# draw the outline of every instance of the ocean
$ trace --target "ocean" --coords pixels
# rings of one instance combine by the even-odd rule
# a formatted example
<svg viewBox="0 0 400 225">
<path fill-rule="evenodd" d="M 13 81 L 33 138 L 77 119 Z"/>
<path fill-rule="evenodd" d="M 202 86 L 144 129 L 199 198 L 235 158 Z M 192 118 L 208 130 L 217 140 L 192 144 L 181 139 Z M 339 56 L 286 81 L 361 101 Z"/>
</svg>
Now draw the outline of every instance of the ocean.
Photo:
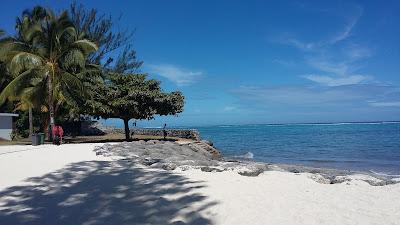
<svg viewBox="0 0 400 225">
<path fill-rule="evenodd" d="M 234 125 L 195 127 L 200 133 L 202 138 L 213 142 L 217 149 L 221 151 L 224 156 L 229 157 L 249 158 L 253 160 L 274 163 L 295 164 L 308 166 L 341 169 L 355 171 L 371 172 L 375 174 L 400 176 L 400 122 L 375 122 L 373 123 L 344 123 L 310 124 L 243 125 Z"/>
</svg>

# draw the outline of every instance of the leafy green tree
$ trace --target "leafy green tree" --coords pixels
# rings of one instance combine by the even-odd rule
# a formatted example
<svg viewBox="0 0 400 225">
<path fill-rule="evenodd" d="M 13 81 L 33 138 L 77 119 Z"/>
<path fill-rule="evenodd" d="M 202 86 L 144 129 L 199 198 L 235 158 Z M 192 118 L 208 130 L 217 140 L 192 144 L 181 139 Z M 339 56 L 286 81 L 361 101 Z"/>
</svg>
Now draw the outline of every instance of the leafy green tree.
<svg viewBox="0 0 400 225">
<path fill-rule="evenodd" d="M 118 73 L 129 72 L 131 73 L 136 72 L 143 62 L 136 59 L 136 54 L 131 45 L 135 30 L 125 29 L 120 31 L 115 24 L 119 24 L 120 17 L 115 20 L 112 16 L 101 13 L 96 8 L 89 9 L 85 8 L 82 4 L 78 4 L 74 1 L 70 6 L 69 12 L 71 19 L 78 30 L 86 34 L 87 38 L 97 43 L 98 47 L 98 51 L 91 53 L 89 57 L 89 61 L 94 64 L 101 64 L 105 70 L 111 70 Z M 115 50 L 122 50 L 120 53 L 116 54 Z"/>
<path fill-rule="evenodd" d="M 7 74 L 6 65 L 0 58 L 0 90 L 3 90 L 8 83 L 9 83 L 11 79 L 8 73 Z M 5 34 L 4 30 L 0 29 L 0 43 L 4 41 L 3 37 Z"/>
<path fill-rule="evenodd" d="M 120 31 L 117 27 L 119 17 L 115 20 L 112 16 L 101 13 L 96 9 L 87 9 L 81 4 L 75 2 L 70 5 L 69 14 L 72 21 L 79 32 L 85 33 L 86 38 L 96 42 L 98 46 L 98 51 L 91 53 L 88 58 L 89 62 L 93 64 L 99 64 L 101 67 L 97 76 L 85 76 L 85 90 L 90 94 L 86 96 L 80 96 L 83 103 L 77 108 L 69 111 L 75 111 L 76 114 L 83 114 L 90 115 L 97 117 L 110 109 L 99 100 L 103 94 L 99 91 L 104 84 L 104 79 L 108 80 L 108 73 L 137 73 L 143 62 L 136 58 L 136 53 L 131 45 L 134 34 L 134 30 L 125 29 Z"/>
<path fill-rule="evenodd" d="M 99 109 L 95 109 L 97 115 L 99 115 L 103 118 L 119 118 L 123 120 L 126 140 L 130 140 L 129 120 L 132 119 L 140 120 L 147 119 L 152 119 L 156 115 L 176 115 L 183 111 L 184 102 L 184 98 L 181 92 L 164 93 L 160 87 L 160 82 L 152 79 L 148 80 L 144 74 L 129 74 L 111 73 L 108 80 L 98 88 L 99 92 L 97 102 L 102 102 Z"/>
<path fill-rule="evenodd" d="M 9 38 L 2 41 L 0 45 L 0 60 L 6 62 L 9 70 L 15 77 L 3 90 L 0 95 L 0 103 L 7 99 L 11 100 L 17 96 L 23 96 L 31 101 L 40 100 L 45 99 L 46 107 L 49 112 L 50 124 L 52 129 L 54 126 L 54 119 L 56 115 L 58 107 L 64 103 L 73 104 L 75 95 L 84 95 L 84 89 L 81 79 L 87 72 L 88 65 L 87 60 L 89 54 L 97 50 L 96 44 L 84 38 L 86 34 L 77 32 L 66 11 L 56 15 L 50 10 L 44 9 L 40 7 L 36 7 L 33 11 L 33 15 L 24 14 L 20 21 L 17 22 L 17 32 L 24 32 L 23 37 L 23 41 L 17 38 Z"/>
</svg>

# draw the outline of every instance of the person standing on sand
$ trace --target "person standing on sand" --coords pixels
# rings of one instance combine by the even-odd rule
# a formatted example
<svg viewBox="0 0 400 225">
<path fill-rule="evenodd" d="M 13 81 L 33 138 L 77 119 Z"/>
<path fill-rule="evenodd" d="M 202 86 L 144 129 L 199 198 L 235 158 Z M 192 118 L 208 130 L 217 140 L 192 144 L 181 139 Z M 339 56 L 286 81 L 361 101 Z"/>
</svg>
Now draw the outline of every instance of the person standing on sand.
<svg viewBox="0 0 400 225">
<path fill-rule="evenodd" d="M 64 132 L 62 127 L 60 126 L 58 126 L 58 133 L 60 137 L 60 144 L 62 144 L 63 140 L 63 134 Z"/>
<path fill-rule="evenodd" d="M 64 131 L 63 130 L 61 126 L 54 126 L 53 131 L 52 129 L 53 139 L 53 144 L 59 145 L 62 144 L 62 139 Z"/>
</svg>

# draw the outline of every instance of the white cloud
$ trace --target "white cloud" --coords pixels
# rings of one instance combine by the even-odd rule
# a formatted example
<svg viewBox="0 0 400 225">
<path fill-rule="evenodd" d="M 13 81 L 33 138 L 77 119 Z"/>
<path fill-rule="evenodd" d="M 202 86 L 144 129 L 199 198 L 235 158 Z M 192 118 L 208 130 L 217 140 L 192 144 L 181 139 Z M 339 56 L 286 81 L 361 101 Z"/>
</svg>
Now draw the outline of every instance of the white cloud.
<svg viewBox="0 0 400 225">
<path fill-rule="evenodd" d="M 393 102 L 371 102 L 370 105 L 376 107 L 400 107 L 400 101 L 397 101 Z"/>
<path fill-rule="evenodd" d="M 372 51 L 368 48 L 355 45 L 353 45 L 349 47 L 344 49 L 345 54 L 349 60 L 350 61 L 354 61 L 370 57 L 372 56 Z"/>
<path fill-rule="evenodd" d="M 283 43 L 285 43 L 289 45 L 293 46 L 301 50 L 306 51 L 311 51 L 316 49 L 316 48 L 321 46 L 321 43 L 312 43 L 314 42 L 306 43 L 301 41 L 294 38 L 290 38 L 283 41 Z"/>
<path fill-rule="evenodd" d="M 312 75 L 313 74 L 309 75 L 304 75 L 303 77 L 314 82 L 318 83 L 322 85 L 334 87 L 333 86 L 349 85 L 358 84 L 372 79 L 368 76 L 358 75 L 352 75 L 344 77 L 340 77 L 336 78 L 328 76 Z"/>
<path fill-rule="evenodd" d="M 360 17 L 362 16 L 363 10 L 361 7 L 357 7 L 357 11 L 353 14 L 355 15 L 351 20 L 346 26 L 343 31 L 339 32 L 339 33 L 332 37 L 328 43 L 330 44 L 334 44 L 338 42 L 342 41 L 348 38 L 350 35 L 353 29 L 357 23 Z"/>
<path fill-rule="evenodd" d="M 324 72 L 331 73 L 337 75 L 345 75 L 352 71 L 350 71 L 350 69 L 349 65 L 345 62 L 341 62 L 337 63 L 331 62 L 314 57 L 314 58 L 309 59 L 307 60 L 307 64 L 312 67 Z"/>
<path fill-rule="evenodd" d="M 160 76 L 164 77 L 173 82 L 177 85 L 180 86 L 185 86 L 190 85 L 198 81 L 203 75 L 204 74 L 200 71 L 192 71 L 175 65 L 167 64 L 151 64 L 146 66 L 150 71 L 150 72 Z"/>
<path fill-rule="evenodd" d="M 312 74 L 301 76 L 304 78 L 317 83 L 321 85 L 330 86 L 335 86 L 357 84 L 362 83 L 373 80 L 373 76 L 362 74 L 357 74 L 356 72 L 359 67 L 357 64 L 358 60 L 362 58 L 367 57 L 367 50 L 360 50 L 353 49 L 346 53 L 350 54 L 341 61 L 338 62 L 326 59 L 324 56 L 315 56 L 306 60 L 306 63 L 311 67 L 320 71 L 316 74 Z"/>
<path fill-rule="evenodd" d="M 349 21 L 343 29 L 339 32 L 324 40 L 312 42 L 305 42 L 292 37 L 290 38 L 284 38 L 279 41 L 281 43 L 293 46 L 303 51 L 307 51 L 308 52 L 317 50 L 321 48 L 328 47 L 337 43 L 345 40 L 349 38 L 354 28 L 358 22 L 363 13 L 363 9 L 361 7 L 357 7 L 355 11 L 356 12 L 351 13 L 354 15 Z"/>
<path fill-rule="evenodd" d="M 374 106 L 398 106 L 400 95 L 400 89 L 394 86 L 371 84 L 355 84 L 357 85 L 334 86 L 328 87 L 286 86 L 269 87 L 251 86 L 242 86 L 237 89 L 232 91 L 232 93 L 242 100 L 242 103 L 251 103 L 258 106 L 269 106 L 274 105 L 304 107 L 323 107 L 329 105 L 337 105 L 342 106 L 346 105 L 350 107 L 355 105 Z"/>
<path fill-rule="evenodd" d="M 356 73 L 360 66 L 356 64 L 360 60 L 371 56 L 372 54 L 369 48 L 367 48 L 354 44 L 345 43 L 346 45 L 340 48 L 343 51 L 335 51 L 339 46 L 335 46 L 350 37 L 353 30 L 361 17 L 363 13 L 362 7 L 356 5 L 352 11 L 351 16 L 346 25 L 341 31 L 323 40 L 311 42 L 304 42 L 294 38 L 285 38 L 280 40 L 280 42 L 294 47 L 304 52 L 305 56 L 305 61 L 307 65 L 318 71 L 318 72 L 313 71 L 312 74 L 303 76 L 301 77 L 325 86 L 334 86 L 358 84 L 372 79 L 372 76 Z M 278 61 L 276 62 L 283 65 L 285 64 Z"/>
</svg>

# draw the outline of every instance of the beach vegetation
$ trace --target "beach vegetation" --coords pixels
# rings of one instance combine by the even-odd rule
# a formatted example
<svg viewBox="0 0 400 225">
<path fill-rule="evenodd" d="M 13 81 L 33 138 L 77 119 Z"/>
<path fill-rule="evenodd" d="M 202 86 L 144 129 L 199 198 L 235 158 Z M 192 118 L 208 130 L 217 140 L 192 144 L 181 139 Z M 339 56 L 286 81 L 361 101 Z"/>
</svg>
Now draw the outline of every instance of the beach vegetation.
<svg viewBox="0 0 400 225">
<path fill-rule="evenodd" d="M 85 38 L 85 34 L 77 31 L 69 18 L 68 14 L 65 10 L 57 16 L 52 10 L 39 7 L 35 7 L 31 12 L 24 12 L 22 16 L 18 18 L 16 28 L 17 32 L 17 36 L 8 38 L 2 41 L 0 55 L 1 59 L 7 63 L 9 72 L 13 75 L 13 79 L 2 91 L 0 95 L 0 102 L 17 98 L 21 99 L 21 102 L 33 103 L 33 105 L 39 106 L 44 102 L 43 106 L 49 113 L 49 121 L 51 128 L 55 125 L 55 118 L 58 108 L 63 104 L 75 104 L 73 96 L 84 94 L 84 88 L 81 78 L 87 74 L 86 69 L 95 66 L 88 64 L 86 59 L 90 53 L 97 50 L 96 44 Z"/>
<path fill-rule="evenodd" d="M 126 141 L 130 139 L 129 121 L 132 119 L 138 120 L 153 119 L 155 115 L 176 115 L 183 111 L 184 99 L 182 93 L 177 91 L 168 93 L 163 91 L 160 86 L 160 82 L 157 80 L 147 78 L 146 74 L 125 74 L 110 72 L 105 82 L 99 84 L 96 88 L 95 103 L 92 107 L 94 114 L 103 118 L 118 118 L 123 120 Z"/>
<path fill-rule="evenodd" d="M 57 13 L 39 6 L 24 11 L 21 16 L 17 18 L 14 35 L 7 36 L 4 31 L 0 29 L 0 110 L 5 111 L 17 111 L 24 115 L 19 118 L 18 126 L 24 137 L 28 133 L 22 129 L 29 123 L 29 134 L 33 132 L 33 124 L 42 124 L 40 130 L 44 131 L 63 121 L 79 120 L 83 116 L 90 116 L 96 118 L 121 118 L 124 122 L 126 139 L 130 139 L 128 121 L 132 119 L 152 119 L 156 115 L 176 115 L 183 111 L 184 98 L 181 92 L 163 92 L 159 81 L 152 79 L 147 79 L 147 75 L 140 69 L 144 61 L 137 59 L 136 52 L 132 46 L 132 38 L 135 30 L 116 30 L 115 21 L 112 17 L 100 13 L 95 9 L 87 9 L 82 5 L 72 3 L 69 9 Z"/>
</svg>

